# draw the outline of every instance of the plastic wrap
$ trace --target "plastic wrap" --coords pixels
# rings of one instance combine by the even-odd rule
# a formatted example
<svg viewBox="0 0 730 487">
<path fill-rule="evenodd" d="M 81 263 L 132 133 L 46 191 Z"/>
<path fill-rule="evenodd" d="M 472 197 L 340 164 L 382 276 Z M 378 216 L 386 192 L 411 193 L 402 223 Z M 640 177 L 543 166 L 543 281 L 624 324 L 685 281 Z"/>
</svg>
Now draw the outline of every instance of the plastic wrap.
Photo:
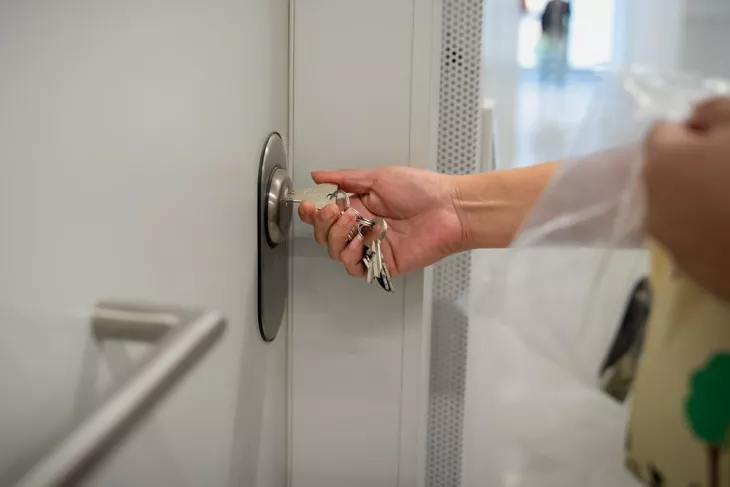
<svg viewBox="0 0 730 487">
<path fill-rule="evenodd" d="M 508 252 L 483 251 L 475 256 L 469 308 L 470 321 L 467 402 L 477 409 L 467 412 L 465 485 L 538 487 L 629 486 L 638 484 L 623 467 L 623 440 L 627 416 L 626 406 L 605 395 L 598 385 L 598 373 L 620 325 L 633 289 L 648 270 L 648 253 L 644 247 L 642 182 L 642 142 L 651 125 L 659 118 L 680 119 L 686 117 L 698 100 L 728 92 L 728 84 L 720 80 L 704 80 L 683 76 L 664 76 L 636 68 L 606 75 L 574 142 L 573 156 L 563 162 Z"/>
</svg>

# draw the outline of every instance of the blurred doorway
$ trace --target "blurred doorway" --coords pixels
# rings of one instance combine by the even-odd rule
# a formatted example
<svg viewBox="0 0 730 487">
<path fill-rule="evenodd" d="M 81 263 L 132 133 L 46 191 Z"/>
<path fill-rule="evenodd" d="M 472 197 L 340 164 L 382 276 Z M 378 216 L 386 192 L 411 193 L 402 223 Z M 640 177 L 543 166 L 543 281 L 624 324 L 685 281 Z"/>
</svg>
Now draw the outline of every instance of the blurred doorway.
<svg viewBox="0 0 730 487">
<path fill-rule="evenodd" d="M 616 0 L 572 0 L 566 3 L 570 9 L 567 34 L 567 68 L 569 72 L 591 71 L 613 62 L 615 58 L 614 47 L 616 8 Z M 542 17 L 549 0 L 526 0 L 523 16 L 520 20 L 518 36 L 518 62 L 521 69 L 530 71 L 538 68 L 545 41 L 542 26 Z"/>
<path fill-rule="evenodd" d="M 597 72 L 617 61 L 615 39 L 617 16 L 616 9 L 618 0 L 553 0 L 570 14 L 564 16 L 558 36 L 543 24 L 543 16 L 549 0 L 525 0 L 518 26 L 517 52 L 518 80 L 515 96 L 513 166 L 529 165 L 549 160 L 563 159 L 572 155 L 573 138 L 588 110 L 600 78 Z"/>
</svg>

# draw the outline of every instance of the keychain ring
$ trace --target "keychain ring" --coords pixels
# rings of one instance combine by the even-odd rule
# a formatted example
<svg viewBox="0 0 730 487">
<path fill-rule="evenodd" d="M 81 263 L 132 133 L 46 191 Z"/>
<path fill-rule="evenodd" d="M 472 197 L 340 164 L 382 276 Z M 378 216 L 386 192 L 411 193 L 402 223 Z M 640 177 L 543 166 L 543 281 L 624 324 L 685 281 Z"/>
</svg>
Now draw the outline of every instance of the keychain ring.
<svg viewBox="0 0 730 487">
<path fill-rule="evenodd" d="M 329 199 L 334 199 L 341 213 L 341 214 L 351 208 L 350 195 L 346 192 L 342 190 L 338 189 L 329 195 Z"/>
</svg>

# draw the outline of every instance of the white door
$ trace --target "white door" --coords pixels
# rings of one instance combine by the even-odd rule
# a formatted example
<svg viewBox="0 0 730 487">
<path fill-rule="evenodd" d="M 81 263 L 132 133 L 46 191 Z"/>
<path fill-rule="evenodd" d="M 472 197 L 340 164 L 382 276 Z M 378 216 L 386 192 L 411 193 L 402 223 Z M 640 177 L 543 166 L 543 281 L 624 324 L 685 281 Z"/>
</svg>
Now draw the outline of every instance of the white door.
<svg viewBox="0 0 730 487">
<path fill-rule="evenodd" d="M 286 482 L 286 325 L 272 344 L 260 339 L 257 323 L 257 177 L 261 150 L 269 132 L 278 131 L 287 139 L 288 113 L 288 0 L 210 0 L 195 2 L 164 0 L 50 0 L 42 2 L 2 0 L 0 8 L 0 485 L 10 485 L 38 460 L 72 425 L 89 367 L 83 359 L 90 344 L 89 316 L 97 300 L 112 298 L 218 309 L 229 319 L 225 335 L 198 365 L 92 475 L 91 484 L 129 486 L 283 486 Z M 102 353 L 101 375 L 119 372 Z"/>
</svg>

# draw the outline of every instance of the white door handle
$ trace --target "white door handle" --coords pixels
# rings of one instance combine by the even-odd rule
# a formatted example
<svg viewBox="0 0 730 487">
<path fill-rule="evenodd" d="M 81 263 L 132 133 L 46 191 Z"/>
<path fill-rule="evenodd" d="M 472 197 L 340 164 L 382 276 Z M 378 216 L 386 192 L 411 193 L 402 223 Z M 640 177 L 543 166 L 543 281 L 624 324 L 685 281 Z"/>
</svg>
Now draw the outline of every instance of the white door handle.
<svg viewBox="0 0 730 487">
<path fill-rule="evenodd" d="M 70 434 L 22 478 L 16 487 L 45 487 L 75 485 L 103 458 L 110 448 L 128 434 L 149 409 L 169 392 L 171 386 L 198 362 L 221 336 L 225 328 L 225 318 L 217 311 L 162 307 L 152 305 L 109 301 L 100 303 L 95 309 L 92 318 L 92 329 L 96 339 L 105 340 L 143 341 L 159 344 L 158 348 L 122 386 L 94 411 Z"/>
</svg>

